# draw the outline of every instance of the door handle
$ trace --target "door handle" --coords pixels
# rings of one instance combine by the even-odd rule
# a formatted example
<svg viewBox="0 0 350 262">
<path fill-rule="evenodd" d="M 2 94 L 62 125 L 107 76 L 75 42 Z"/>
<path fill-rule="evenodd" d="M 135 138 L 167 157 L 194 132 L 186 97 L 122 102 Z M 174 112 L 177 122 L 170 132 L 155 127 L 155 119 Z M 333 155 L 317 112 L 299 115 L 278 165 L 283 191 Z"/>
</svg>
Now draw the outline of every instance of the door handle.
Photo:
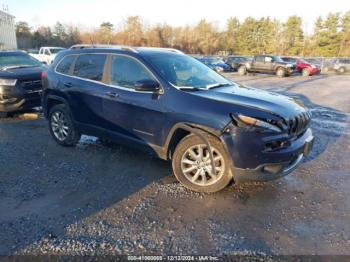
<svg viewBox="0 0 350 262">
<path fill-rule="evenodd" d="M 118 94 L 114 92 L 106 92 L 106 95 L 113 98 L 119 97 L 119 94 Z"/>
<path fill-rule="evenodd" d="M 72 87 L 72 83 L 68 82 L 69 83 L 64 83 L 64 86 L 68 88 L 71 88 Z"/>
</svg>

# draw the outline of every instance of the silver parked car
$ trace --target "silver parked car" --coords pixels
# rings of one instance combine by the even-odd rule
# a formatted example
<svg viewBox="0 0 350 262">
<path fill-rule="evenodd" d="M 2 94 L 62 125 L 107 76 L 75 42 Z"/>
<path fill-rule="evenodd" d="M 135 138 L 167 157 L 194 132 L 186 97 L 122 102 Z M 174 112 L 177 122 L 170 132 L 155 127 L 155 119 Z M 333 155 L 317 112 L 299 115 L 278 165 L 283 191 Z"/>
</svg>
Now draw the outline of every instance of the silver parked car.
<svg viewBox="0 0 350 262">
<path fill-rule="evenodd" d="M 350 72 L 350 58 L 338 58 L 334 65 L 334 70 L 339 73 L 342 74 L 346 72 Z"/>
</svg>

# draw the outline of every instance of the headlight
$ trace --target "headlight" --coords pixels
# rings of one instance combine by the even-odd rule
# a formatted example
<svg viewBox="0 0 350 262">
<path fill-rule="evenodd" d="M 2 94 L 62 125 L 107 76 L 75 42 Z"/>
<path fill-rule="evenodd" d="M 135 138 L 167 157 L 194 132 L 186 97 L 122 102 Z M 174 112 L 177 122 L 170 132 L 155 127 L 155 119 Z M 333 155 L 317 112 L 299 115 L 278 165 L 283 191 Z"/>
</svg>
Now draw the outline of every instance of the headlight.
<svg viewBox="0 0 350 262">
<path fill-rule="evenodd" d="M 278 127 L 274 125 L 258 119 L 246 116 L 240 114 L 237 116 L 240 121 L 249 126 L 259 127 L 262 128 L 277 132 L 281 132 L 281 129 Z"/>
<path fill-rule="evenodd" d="M 17 79 L 6 79 L 0 78 L 0 85 L 7 86 L 15 86 L 17 81 Z"/>
<path fill-rule="evenodd" d="M 215 70 L 219 72 L 223 71 L 223 68 L 221 67 L 217 67 L 219 66 L 215 67 Z"/>
<path fill-rule="evenodd" d="M 311 65 L 311 68 L 315 69 L 317 67 L 315 65 Z"/>
<path fill-rule="evenodd" d="M 293 67 L 293 65 L 291 64 L 287 64 L 287 67 Z"/>
</svg>

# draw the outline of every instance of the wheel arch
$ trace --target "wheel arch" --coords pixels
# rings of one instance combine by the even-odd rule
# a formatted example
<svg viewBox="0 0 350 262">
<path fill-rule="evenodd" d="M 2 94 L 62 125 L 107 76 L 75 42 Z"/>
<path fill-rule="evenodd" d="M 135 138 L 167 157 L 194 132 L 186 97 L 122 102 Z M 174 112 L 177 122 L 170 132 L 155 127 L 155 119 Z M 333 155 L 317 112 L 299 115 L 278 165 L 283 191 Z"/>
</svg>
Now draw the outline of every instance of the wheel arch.
<svg viewBox="0 0 350 262">
<path fill-rule="evenodd" d="M 176 123 L 171 129 L 167 137 L 165 144 L 166 159 L 170 160 L 171 159 L 176 147 L 181 140 L 189 135 L 194 134 L 203 137 L 200 133 L 209 134 L 215 136 L 216 138 L 220 140 L 221 129 L 220 131 L 216 129 L 202 125 L 198 124 L 188 123 Z"/>
<path fill-rule="evenodd" d="M 283 69 L 284 71 L 288 71 L 287 70 L 284 66 L 280 65 L 277 65 L 275 69 L 276 74 L 279 69 Z"/>
<path fill-rule="evenodd" d="M 47 95 L 45 100 L 44 103 L 43 112 L 45 117 L 48 118 L 50 111 L 52 107 L 59 104 L 63 104 L 67 106 L 69 109 L 67 100 L 59 96 L 53 95 Z"/>
</svg>

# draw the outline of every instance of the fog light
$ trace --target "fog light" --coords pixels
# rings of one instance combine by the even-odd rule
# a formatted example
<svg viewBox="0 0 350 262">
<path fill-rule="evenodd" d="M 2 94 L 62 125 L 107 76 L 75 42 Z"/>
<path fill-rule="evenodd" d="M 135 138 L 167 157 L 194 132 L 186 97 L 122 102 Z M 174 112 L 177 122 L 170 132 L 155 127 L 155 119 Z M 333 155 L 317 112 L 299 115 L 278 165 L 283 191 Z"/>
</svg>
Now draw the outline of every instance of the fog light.
<svg viewBox="0 0 350 262">
<path fill-rule="evenodd" d="M 282 165 L 266 165 L 268 166 L 264 166 L 263 171 L 268 173 L 275 174 L 276 174 L 282 171 L 283 167 Z"/>
<path fill-rule="evenodd" d="M 12 103 L 16 101 L 16 98 L 12 98 L 8 96 L 0 94 L 0 104 Z"/>
</svg>

